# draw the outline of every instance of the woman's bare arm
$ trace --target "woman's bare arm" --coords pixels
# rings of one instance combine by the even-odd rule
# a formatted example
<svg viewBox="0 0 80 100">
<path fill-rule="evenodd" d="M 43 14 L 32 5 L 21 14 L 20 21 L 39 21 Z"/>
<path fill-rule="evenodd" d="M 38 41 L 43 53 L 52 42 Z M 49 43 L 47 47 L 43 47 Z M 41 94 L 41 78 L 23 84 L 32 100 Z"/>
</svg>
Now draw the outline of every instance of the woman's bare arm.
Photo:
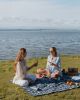
<svg viewBox="0 0 80 100">
<path fill-rule="evenodd" d="M 38 64 L 38 62 L 35 63 L 26 69 L 28 70 L 32 69 L 32 68 L 37 66 Z"/>
</svg>

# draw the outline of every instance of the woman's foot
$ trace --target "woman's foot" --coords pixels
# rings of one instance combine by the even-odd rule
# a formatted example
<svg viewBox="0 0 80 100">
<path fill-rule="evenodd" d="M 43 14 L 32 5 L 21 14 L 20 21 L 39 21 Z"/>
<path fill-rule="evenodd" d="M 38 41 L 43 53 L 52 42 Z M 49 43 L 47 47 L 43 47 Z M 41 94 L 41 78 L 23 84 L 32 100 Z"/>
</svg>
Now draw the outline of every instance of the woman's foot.
<svg viewBox="0 0 80 100">
<path fill-rule="evenodd" d="M 43 78 L 45 76 L 41 74 L 36 74 L 36 78 L 39 79 Z"/>
<path fill-rule="evenodd" d="M 59 76 L 59 71 L 57 71 L 51 74 L 51 78 L 58 78 Z"/>
</svg>

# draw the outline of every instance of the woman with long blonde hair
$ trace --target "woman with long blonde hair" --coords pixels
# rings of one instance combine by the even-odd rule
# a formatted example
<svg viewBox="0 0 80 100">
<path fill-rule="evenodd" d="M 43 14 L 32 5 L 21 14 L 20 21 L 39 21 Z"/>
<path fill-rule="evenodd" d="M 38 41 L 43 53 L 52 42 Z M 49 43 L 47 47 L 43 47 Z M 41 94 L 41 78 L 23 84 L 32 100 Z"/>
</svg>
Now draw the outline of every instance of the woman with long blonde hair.
<svg viewBox="0 0 80 100">
<path fill-rule="evenodd" d="M 18 53 L 16 57 L 14 68 L 15 72 L 15 75 L 13 79 L 13 83 L 17 84 L 21 86 L 28 85 L 30 81 L 35 81 L 36 80 L 36 76 L 35 75 L 27 74 L 27 71 L 36 66 L 37 66 L 37 62 L 30 66 L 31 67 L 26 66 L 26 58 L 25 60 L 27 53 L 27 52 L 25 48 L 21 48 Z"/>
</svg>

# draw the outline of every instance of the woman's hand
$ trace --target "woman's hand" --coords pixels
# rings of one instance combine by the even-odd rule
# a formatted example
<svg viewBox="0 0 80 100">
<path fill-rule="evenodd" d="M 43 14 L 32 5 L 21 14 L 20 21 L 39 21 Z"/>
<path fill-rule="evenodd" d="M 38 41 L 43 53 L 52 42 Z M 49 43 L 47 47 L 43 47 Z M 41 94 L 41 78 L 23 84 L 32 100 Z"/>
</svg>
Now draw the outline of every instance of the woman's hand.
<svg viewBox="0 0 80 100">
<path fill-rule="evenodd" d="M 57 67 L 57 65 L 53 63 L 51 63 L 51 65 Z"/>
<path fill-rule="evenodd" d="M 38 62 L 37 62 L 32 65 L 33 67 L 38 65 Z"/>
<path fill-rule="evenodd" d="M 56 67 L 57 65 L 51 62 L 49 62 L 51 65 Z"/>
<path fill-rule="evenodd" d="M 30 67 L 36 67 L 38 65 L 38 61 L 35 63 Z"/>
</svg>

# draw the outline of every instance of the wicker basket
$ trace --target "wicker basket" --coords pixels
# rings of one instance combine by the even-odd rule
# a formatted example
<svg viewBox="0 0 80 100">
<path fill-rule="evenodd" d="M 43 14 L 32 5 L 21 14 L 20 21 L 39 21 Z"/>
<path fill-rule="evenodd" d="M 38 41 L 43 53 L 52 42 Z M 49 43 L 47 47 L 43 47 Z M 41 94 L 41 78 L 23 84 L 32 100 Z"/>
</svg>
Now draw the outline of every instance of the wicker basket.
<svg viewBox="0 0 80 100">
<path fill-rule="evenodd" d="M 68 75 L 71 76 L 76 76 L 74 75 L 78 74 L 78 68 L 68 68 Z"/>
</svg>

